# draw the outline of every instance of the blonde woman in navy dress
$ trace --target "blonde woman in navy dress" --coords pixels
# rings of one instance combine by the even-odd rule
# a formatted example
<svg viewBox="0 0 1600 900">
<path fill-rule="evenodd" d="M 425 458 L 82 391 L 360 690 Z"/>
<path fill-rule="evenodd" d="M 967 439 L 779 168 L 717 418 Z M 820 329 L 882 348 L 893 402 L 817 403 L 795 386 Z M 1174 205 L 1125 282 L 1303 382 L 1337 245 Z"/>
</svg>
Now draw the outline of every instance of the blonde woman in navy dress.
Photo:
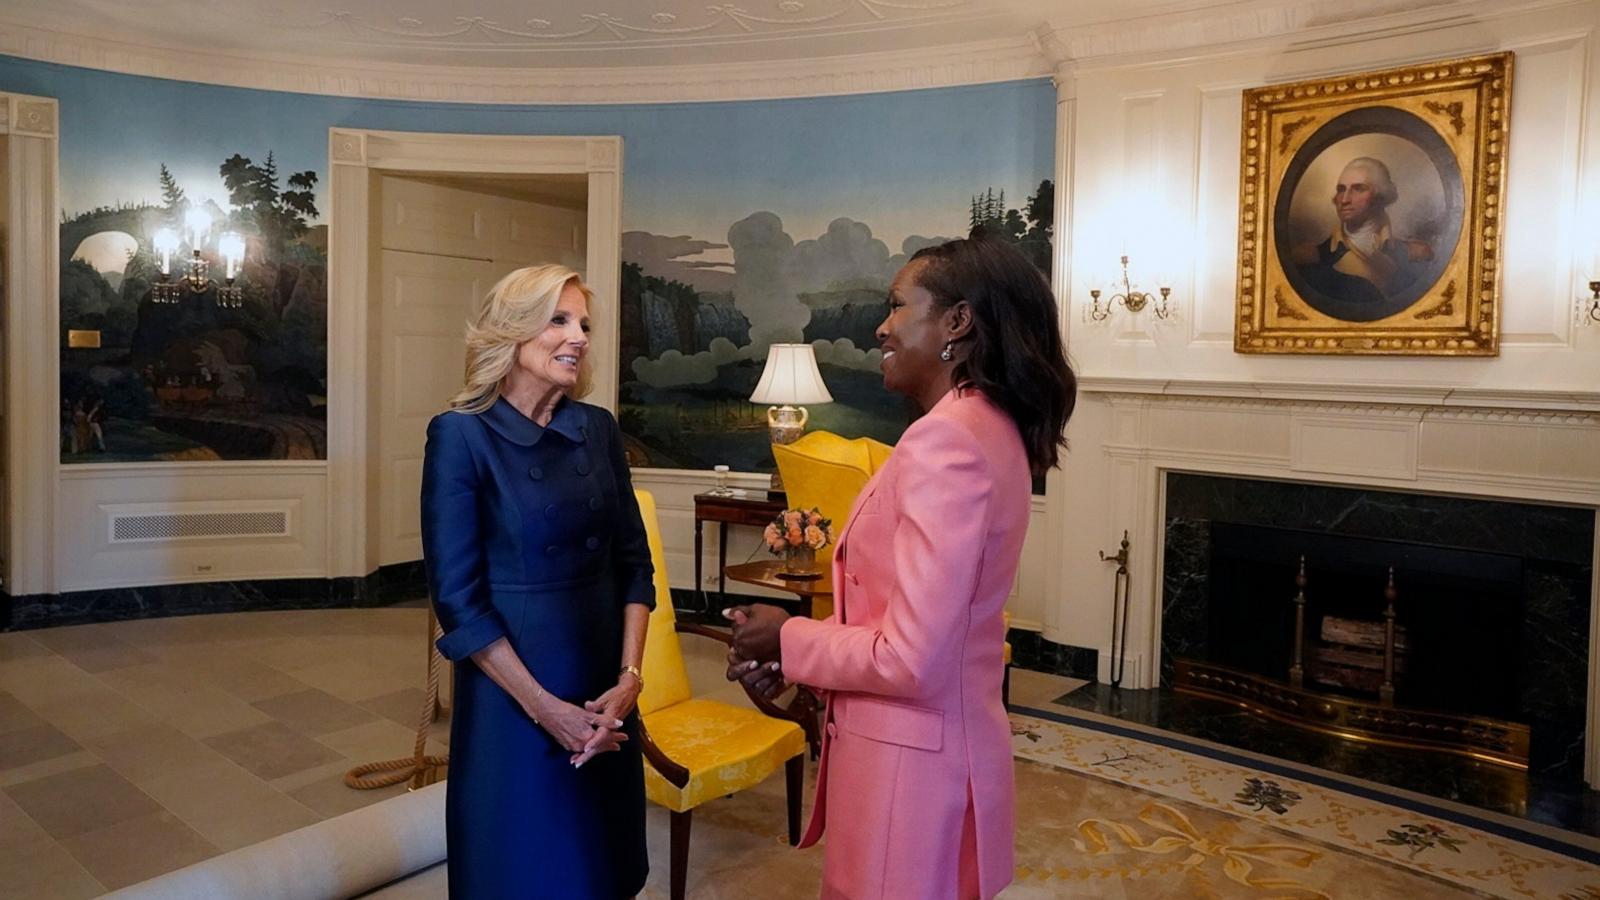
<svg viewBox="0 0 1600 900">
<path fill-rule="evenodd" d="M 642 766 L 635 711 L 648 616 L 654 597 L 649 551 L 617 424 L 608 411 L 577 401 L 586 391 L 590 293 L 572 269 L 551 265 L 519 269 L 498 282 L 467 336 L 466 386 L 428 427 L 421 500 L 424 554 L 434 606 L 444 633 L 437 646 L 456 666 L 447 799 L 448 881 L 455 898 L 623 898 L 639 893 L 647 877 Z"/>
</svg>

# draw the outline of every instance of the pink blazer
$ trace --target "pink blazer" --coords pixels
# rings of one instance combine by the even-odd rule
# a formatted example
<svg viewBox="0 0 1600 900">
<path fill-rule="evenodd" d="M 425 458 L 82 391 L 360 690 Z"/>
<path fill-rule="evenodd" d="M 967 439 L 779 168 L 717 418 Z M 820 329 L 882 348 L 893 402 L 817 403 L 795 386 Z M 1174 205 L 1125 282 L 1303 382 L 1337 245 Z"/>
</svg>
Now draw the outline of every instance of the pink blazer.
<svg viewBox="0 0 1600 900">
<path fill-rule="evenodd" d="M 1025 451 L 1013 421 L 978 391 L 953 391 L 907 430 L 889 460 L 860 493 L 833 555 L 835 617 L 825 621 L 791 618 L 780 630 L 785 678 L 829 692 L 814 812 L 802 846 L 813 845 L 827 826 L 823 897 L 992 898 L 1013 876 L 1014 795 L 1009 723 L 1001 699 L 1003 627 L 1002 609 L 1016 576 L 1029 513 L 1030 477 Z"/>
</svg>

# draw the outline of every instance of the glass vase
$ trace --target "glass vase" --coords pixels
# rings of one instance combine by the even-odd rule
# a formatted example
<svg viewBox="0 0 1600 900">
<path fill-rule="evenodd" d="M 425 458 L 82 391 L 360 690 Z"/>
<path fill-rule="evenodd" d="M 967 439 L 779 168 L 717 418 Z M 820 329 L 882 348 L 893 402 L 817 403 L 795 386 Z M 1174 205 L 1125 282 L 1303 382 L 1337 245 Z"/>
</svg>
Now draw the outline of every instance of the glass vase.
<svg viewBox="0 0 1600 900">
<path fill-rule="evenodd" d="M 820 573 L 816 556 L 816 551 L 809 547 L 803 545 L 796 547 L 789 547 L 784 552 L 779 574 L 786 577 L 805 578 L 817 577 Z"/>
</svg>

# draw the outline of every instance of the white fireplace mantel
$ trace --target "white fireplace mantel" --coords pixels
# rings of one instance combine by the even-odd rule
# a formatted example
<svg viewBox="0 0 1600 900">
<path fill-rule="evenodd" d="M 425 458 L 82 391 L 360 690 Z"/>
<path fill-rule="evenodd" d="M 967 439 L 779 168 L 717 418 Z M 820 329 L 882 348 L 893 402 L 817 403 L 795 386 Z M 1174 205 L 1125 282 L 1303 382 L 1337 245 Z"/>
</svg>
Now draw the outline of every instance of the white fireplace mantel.
<svg viewBox="0 0 1600 900">
<path fill-rule="evenodd" d="M 1063 525 L 1059 600 L 1045 624 L 1045 637 L 1058 642 L 1100 650 L 1100 679 L 1109 678 L 1112 568 L 1096 552 L 1115 549 L 1125 529 L 1132 545 L 1125 688 L 1155 687 L 1159 682 L 1166 472 L 1175 471 L 1573 506 L 1600 511 L 1600 392 L 1523 392 L 1419 386 L 1243 382 L 1084 377 L 1080 402 L 1067 433 L 1072 446 L 1062 474 Z M 1600 667 L 1592 648 L 1589 663 L 1589 723 L 1592 730 L 1600 710 Z M 1589 740 L 1585 774 L 1591 785 L 1600 780 L 1600 741 Z M 1600 617 L 1591 616 L 1590 648 L 1600 647 Z M 1600 542 L 1597 538 L 1593 562 L 1600 573 Z M 1600 596 L 1600 575 L 1590 597 Z"/>
</svg>

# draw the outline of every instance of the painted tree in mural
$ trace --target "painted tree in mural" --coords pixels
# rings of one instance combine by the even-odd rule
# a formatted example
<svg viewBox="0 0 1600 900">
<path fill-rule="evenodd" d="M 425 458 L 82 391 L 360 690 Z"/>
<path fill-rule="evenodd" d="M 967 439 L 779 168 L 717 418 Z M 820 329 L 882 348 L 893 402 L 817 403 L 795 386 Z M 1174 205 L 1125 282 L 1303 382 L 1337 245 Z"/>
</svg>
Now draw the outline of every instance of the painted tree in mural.
<svg viewBox="0 0 1600 900">
<path fill-rule="evenodd" d="M 225 161 L 219 170 L 241 223 L 251 226 L 266 240 L 271 251 L 281 252 L 289 241 L 302 235 L 308 228 L 307 220 L 318 216 L 313 192 L 317 179 L 316 172 L 308 170 L 290 175 L 288 179 L 289 190 L 280 190 L 276 162 L 270 150 L 263 164 L 258 165 L 237 153 Z"/>
<path fill-rule="evenodd" d="M 1054 184 L 1044 179 L 1022 209 L 1006 208 L 1004 190 L 997 195 L 991 187 L 984 195 L 972 195 L 969 212 L 969 235 L 1007 241 L 1014 244 L 1048 277 L 1051 272 L 1051 248 L 1053 237 Z"/>
<path fill-rule="evenodd" d="M 834 402 L 810 408 L 812 427 L 894 443 L 907 424 L 903 402 L 883 389 L 876 329 L 885 316 L 888 283 L 916 251 L 951 240 L 951 236 L 906 234 L 895 251 L 865 222 L 836 217 L 815 238 L 791 234 L 778 214 L 760 209 L 726 226 L 726 242 L 641 231 L 624 232 L 620 322 L 619 416 L 631 459 L 637 465 L 702 469 L 721 463 L 746 472 L 772 469 L 764 408 L 748 403 L 773 341 L 810 343 Z M 1048 275 L 1051 255 L 1053 184 L 1044 179 L 1022 207 L 1008 208 L 1004 191 L 969 195 L 967 233 L 1012 242 Z M 959 207 L 928 218 L 961 226 Z"/>
<path fill-rule="evenodd" d="M 293 172 L 284 185 L 271 152 L 260 165 L 236 153 L 216 167 L 230 207 L 224 210 L 198 185 L 183 186 L 164 162 L 158 168 L 159 203 L 117 204 L 62 218 L 62 450 L 64 462 L 104 460 L 321 458 L 325 455 L 326 305 L 326 226 L 316 225 L 315 171 Z M 211 239 L 199 249 L 214 258 L 216 233 L 231 230 L 244 235 L 247 249 L 239 279 L 245 302 L 236 309 L 218 303 L 214 290 L 182 294 L 175 303 L 155 303 L 151 287 L 161 278 L 152 239 L 164 227 L 182 233 L 186 213 L 195 208 L 206 210 L 215 222 Z M 99 347 L 68 345 L 66 330 L 98 336 Z M 172 262 L 177 277 L 186 246 Z"/>
</svg>

